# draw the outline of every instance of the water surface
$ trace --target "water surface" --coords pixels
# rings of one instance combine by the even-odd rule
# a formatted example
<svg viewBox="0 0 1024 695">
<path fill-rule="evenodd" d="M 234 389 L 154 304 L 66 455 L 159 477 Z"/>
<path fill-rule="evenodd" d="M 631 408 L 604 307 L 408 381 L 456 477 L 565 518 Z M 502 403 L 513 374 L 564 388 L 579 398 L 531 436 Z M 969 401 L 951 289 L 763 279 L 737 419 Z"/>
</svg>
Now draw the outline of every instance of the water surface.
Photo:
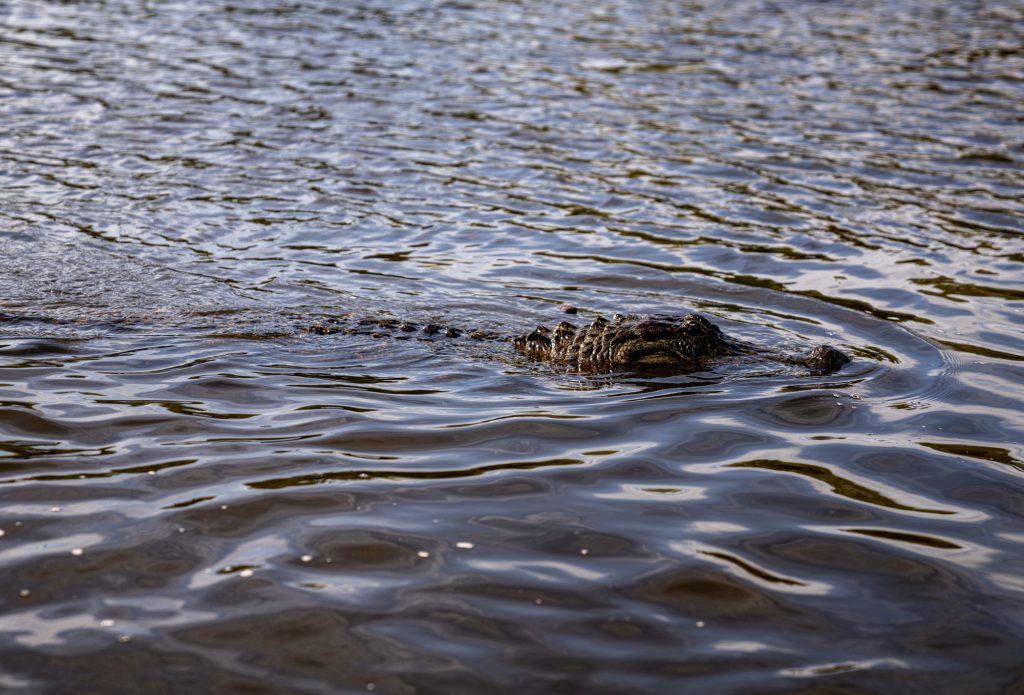
<svg viewBox="0 0 1024 695">
<path fill-rule="evenodd" d="M 1024 506 L 1024 276 L 1024 9 L 1015 2 L 592 2 L 56 1 L 9 0 L 0 9 L 0 690 L 31 693 L 169 692 L 1018 693 L 1024 685 Z M 837 374 L 817 375 L 772 361 L 728 360 L 679 375 L 590 375 L 522 359 L 506 342 L 309 334 L 304 325 L 347 312 L 510 333 L 607 314 L 702 312 L 731 333 L 784 354 L 831 342 L 855 359 Z"/>
</svg>

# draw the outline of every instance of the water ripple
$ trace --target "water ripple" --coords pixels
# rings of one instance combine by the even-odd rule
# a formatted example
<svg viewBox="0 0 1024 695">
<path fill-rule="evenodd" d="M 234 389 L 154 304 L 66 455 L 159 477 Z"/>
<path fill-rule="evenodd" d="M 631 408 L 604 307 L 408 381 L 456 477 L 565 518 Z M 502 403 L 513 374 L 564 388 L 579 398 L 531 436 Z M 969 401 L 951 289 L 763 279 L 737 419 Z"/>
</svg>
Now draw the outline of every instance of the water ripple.
<svg viewBox="0 0 1024 695">
<path fill-rule="evenodd" d="M 587 3 L 276 0 L 56 3 L 9 0 L 0 14 L 0 395 L 0 688 L 14 692 L 92 691 L 415 692 L 1010 692 L 1020 680 L 1021 521 L 1024 183 L 1024 11 L 1010 2 L 693 2 L 598 0 Z M 506 336 L 565 319 L 581 324 L 599 315 L 702 312 L 729 333 L 786 355 L 833 343 L 855 360 L 827 377 L 768 360 L 721 360 L 688 375 L 585 374 L 524 359 L 505 342 L 308 334 L 311 322 L 350 314 L 468 327 Z"/>
</svg>

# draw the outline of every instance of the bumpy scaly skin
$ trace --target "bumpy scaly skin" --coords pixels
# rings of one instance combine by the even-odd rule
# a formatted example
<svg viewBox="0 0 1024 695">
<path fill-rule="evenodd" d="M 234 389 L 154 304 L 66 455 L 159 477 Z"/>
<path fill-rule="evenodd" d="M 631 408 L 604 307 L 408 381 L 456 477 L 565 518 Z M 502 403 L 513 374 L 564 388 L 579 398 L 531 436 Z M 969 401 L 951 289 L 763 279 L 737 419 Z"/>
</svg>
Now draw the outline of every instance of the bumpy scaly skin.
<svg viewBox="0 0 1024 695">
<path fill-rule="evenodd" d="M 851 360 L 844 354 L 831 346 L 817 346 L 805 355 L 795 357 L 775 356 L 758 347 L 729 338 L 718 327 L 699 315 L 690 314 L 685 316 L 662 316 L 648 317 L 616 316 L 610 321 L 601 317 L 596 318 L 589 327 L 578 328 L 566 322 L 559 323 L 553 331 L 542 326 L 528 334 L 512 338 L 515 348 L 530 358 L 569 365 L 581 371 L 596 373 L 651 369 L 661 371 L 698 369 L 703 364 L 715 358 L 739 355 L 756 355 L 802 365 L 816 373 L 831 373 Z"/>
<path fill-rule="evenodd" d="M 684 317 L 615 317 L 610 321 L 602 317 L 595 318 L 590 326 L 580 329 L 566 322 L 559 323 L 553 331 L 541 326 L 529 334 L 512 339 L 515 348 L 531 358 L 572 365 L 584 371 L 618 371 L 645 365 L 692 365 L 705 359 L 749 352 L 742 344 L 729 340 L 718 327 L 700 316 L 692 314 Z"/>
<path fill-rule="evenodd" d="M 449 326 L 430 323 L 422 325 L 387 317 L 355 317 L 350 314 L 318 320 L 304 328 L 308 332 L 325 335 L 341 333 L 349 334 L 370 335 L 376 337 L 387 335 L 397 339 L 420 338 L 429 338 L 440 335 L 449 338 L 457 338 L 463 335 L 476 340 L 499 340 L 503 337 L 493 332 L 482 330 L 463 330 Z"/>
<path fill-rule="evenodd" d="M 580 328 L 562 321 L 553 330 L 540 326 L 528 334 L 510 338 L 514 347 L 529 358 L 570 366 L 581 372 L 600 373 L 639 371 L 678 372 L 698 370 L 712 359 L 732 356 L 749 355 L 776 361 L 801 365 L 819 375 L 834 372 L 850 361 L 849 357 L 831 346 L 820 345 L 801 356 L 780 355 L 725 335 L 720 328 L 701 316 L 690 314 L 683 316 L 662 316 L 642 317 L 617 315 L 610 320 L 598 316 L 588 327 Z M 388 335 L 397 339 L 445 337 L 456 338 L 463 336 L 478 340 L 510 340 L 506 337 L 488 331 L 459 329 L 435 324 L 419 325 L 393 318 L 378 318 L 345 315 L 318 321 L 306 327 L 309 332 L 324 334 L 345 333 L 378 336 Z"/>
</svg>

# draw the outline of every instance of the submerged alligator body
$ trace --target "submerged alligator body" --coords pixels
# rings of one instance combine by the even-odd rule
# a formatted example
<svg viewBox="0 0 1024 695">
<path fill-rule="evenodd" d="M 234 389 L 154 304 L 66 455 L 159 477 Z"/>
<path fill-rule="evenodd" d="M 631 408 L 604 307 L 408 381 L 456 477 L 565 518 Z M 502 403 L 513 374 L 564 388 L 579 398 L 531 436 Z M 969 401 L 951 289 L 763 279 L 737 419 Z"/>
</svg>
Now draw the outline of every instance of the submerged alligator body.
<svg viewBox="0 0 1024 695">
<path fill-rule="evenodd" d="M 635 371 L 690 372 L 698 370 L 716 359 L 743 356 L 755 357 L 802 366 L 816 374 L 832 373 L 851 361 L 849 357 L 835 347 L 820 345 L 801 355 L 785 355 L 727 336 L 719 327 L 700 315 L 689 314 L 684 316 L 615 316 L 611 320 L 597 316 L 589 326 L 580 328 L 563 320 L 552 330 L 540 325 L 528 334 L 509 337 L 481 330 L 464 331 L 436 324 L 419 325 L 395 319 L 326 319 L 306 327 L 310 332 L 328 334 L 341 332 L 377 335 L 385 332 L 396 337 L 429 337 L 440 335 L 454 338 L 463 335 L 478 340 L 509 340 L 514 348 L 528 358 L 568 366 L 580 372 L 597 374 Z"/>
</svg>

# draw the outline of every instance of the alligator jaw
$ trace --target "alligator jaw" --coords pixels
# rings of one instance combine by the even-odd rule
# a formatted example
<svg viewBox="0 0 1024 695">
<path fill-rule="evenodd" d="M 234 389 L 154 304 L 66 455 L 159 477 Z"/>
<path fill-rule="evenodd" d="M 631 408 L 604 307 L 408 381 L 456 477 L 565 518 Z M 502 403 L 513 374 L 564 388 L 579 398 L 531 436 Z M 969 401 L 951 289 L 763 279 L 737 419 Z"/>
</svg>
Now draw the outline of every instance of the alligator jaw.
<svg viewBox="0 0 1024 695">
<path fill-rule="evenodd" d="M 628 365 L 657 367 L 679 365 L 689 362 L 676 352 L 666 348 L 656 347 L 648 350 L 643 350 L 634 352 L 624 359 L 623 363 Z"/>
<path fill-rule="evenodd" d="M 636 357 L 634 361 L 636 365 L 651 365 L 653 366 L 671 364 L 676 362 L 676 357 L 666 352 L 657 351 Z"/>
</svg>

